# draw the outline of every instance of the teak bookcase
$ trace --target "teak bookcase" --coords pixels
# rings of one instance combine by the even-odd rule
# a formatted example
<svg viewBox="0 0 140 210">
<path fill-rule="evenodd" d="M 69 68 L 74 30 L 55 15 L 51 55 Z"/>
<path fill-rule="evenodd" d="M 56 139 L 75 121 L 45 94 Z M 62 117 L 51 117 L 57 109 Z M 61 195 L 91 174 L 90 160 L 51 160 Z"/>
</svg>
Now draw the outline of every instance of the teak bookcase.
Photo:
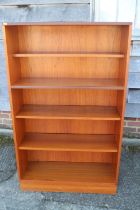
<svg viewBox="0 0 140 210">
<path fill-rule="evenodd" d="M 17 163 L 21 189 L 25 190 L 48 191 L 103 193 L 116 194 L 119 171 L 125 101 L 127 82 L 131 27 L 131 23 L 27 23 L 4 23 L 5 45 L 8 70 L 9 91 L 11 103 Z"/>
</svg>

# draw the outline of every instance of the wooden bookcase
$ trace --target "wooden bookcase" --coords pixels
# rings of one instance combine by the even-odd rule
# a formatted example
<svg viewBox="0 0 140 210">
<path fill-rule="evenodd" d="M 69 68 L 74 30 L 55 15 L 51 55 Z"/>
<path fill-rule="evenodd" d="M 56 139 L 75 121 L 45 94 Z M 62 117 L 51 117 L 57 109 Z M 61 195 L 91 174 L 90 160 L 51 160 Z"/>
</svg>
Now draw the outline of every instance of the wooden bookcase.
<svg viewBox="0 0 140 210">
<path fill-rule="evenodd" d="M 21 189 L 26 190 L 67 192 L 109 193 L 116 194 L 119 171 L 125 102 L 127 84 L 129 53 L 130 49 L 131 27 L 131 23 L 27 23 L 4 23 L 4 27 L 5 44 L 8 72 L 9 90 L 13 122 L 15 146 L 16 150 L 17 165 Z"/>
</svg>

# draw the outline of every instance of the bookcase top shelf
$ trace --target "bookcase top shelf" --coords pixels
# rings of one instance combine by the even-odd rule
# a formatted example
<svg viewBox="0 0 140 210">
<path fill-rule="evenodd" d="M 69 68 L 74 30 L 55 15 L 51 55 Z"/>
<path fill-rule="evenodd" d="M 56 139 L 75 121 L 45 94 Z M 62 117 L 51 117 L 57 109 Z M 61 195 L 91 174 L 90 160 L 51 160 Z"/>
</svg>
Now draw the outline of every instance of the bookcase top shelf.
<svg viewBox="0 0 140 210">
<path fill-rule="evenodd" d="M 124 89 L 123 82 L 122 80 L 116 79 L 103 79 L 95 78 L 97 79 L 83 78 L 26 78 L 25 79 L 21 79 L 13 84 L 11 87 L 13 89 L 36 89 L 55 88 L 82 88 L 89 89 L 87 88 L 94 89 L 99 89 L 122 90 Z"/>
<path fill-rule="evenodd" d="M 82 25 L 91 26 L 89 25 L 93 26 L 96 25 L 94 26 L 99 25 L 109 25 L 107 26 L 111 25 L 110 26 L 116 25 L 115 26 L 119 25 L 117 26 L 124 25 L 132 25 L 132 22 L 64 22 L 60 21 L 62 22 L 4 22 L 3 25 L 6 26 L 17 26 L 15 25 L 19 26 L 17 25 L 21 26 L 32 25 L 39 26 L 43 25 L 41 26 L 45 25 L 45 26 L 49 25 L 53 26 L 54 25 L 67 25 L 65 26 L 70 25 Z"/>
</svg>

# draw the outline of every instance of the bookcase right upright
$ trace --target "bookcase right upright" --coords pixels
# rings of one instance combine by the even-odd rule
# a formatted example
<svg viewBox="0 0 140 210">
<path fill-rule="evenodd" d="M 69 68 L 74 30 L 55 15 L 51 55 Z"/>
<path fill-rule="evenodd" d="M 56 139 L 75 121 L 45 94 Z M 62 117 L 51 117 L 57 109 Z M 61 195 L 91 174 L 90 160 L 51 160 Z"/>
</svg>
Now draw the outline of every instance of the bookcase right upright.
<svg viewBox="0 0 140 210">
<path fill-rule="evenodd" d="M 131 23 L 4 23 L 5 46 L 7 63 L 9 87 L 9 91 L 12 113 L 17 164 L 18 171 L 21 189 L 26 190 L 66 192 L 107 193 L 116 194 L 119 173 L 124 117 L 126 98 L 129 59 L 131 35 Z"/>
</svg>

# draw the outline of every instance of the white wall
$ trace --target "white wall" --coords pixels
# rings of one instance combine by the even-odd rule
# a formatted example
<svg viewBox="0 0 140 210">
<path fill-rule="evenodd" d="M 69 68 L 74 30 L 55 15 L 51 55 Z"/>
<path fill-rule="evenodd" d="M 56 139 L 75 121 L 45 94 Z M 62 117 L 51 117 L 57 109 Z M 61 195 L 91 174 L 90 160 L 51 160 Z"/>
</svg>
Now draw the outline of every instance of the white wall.
<svg viewBox="0 0 140 210">
<path fill-rule="evenodd" d="M 133 22 L 133 39 L 139 39 L 140 41 L 140 0 L 93 0 L 91 1 L 94 2 L 92 10 L 93 11 L 91 19 L 98 22 L 102 21 L 122 22 Z"/>
</svg>

